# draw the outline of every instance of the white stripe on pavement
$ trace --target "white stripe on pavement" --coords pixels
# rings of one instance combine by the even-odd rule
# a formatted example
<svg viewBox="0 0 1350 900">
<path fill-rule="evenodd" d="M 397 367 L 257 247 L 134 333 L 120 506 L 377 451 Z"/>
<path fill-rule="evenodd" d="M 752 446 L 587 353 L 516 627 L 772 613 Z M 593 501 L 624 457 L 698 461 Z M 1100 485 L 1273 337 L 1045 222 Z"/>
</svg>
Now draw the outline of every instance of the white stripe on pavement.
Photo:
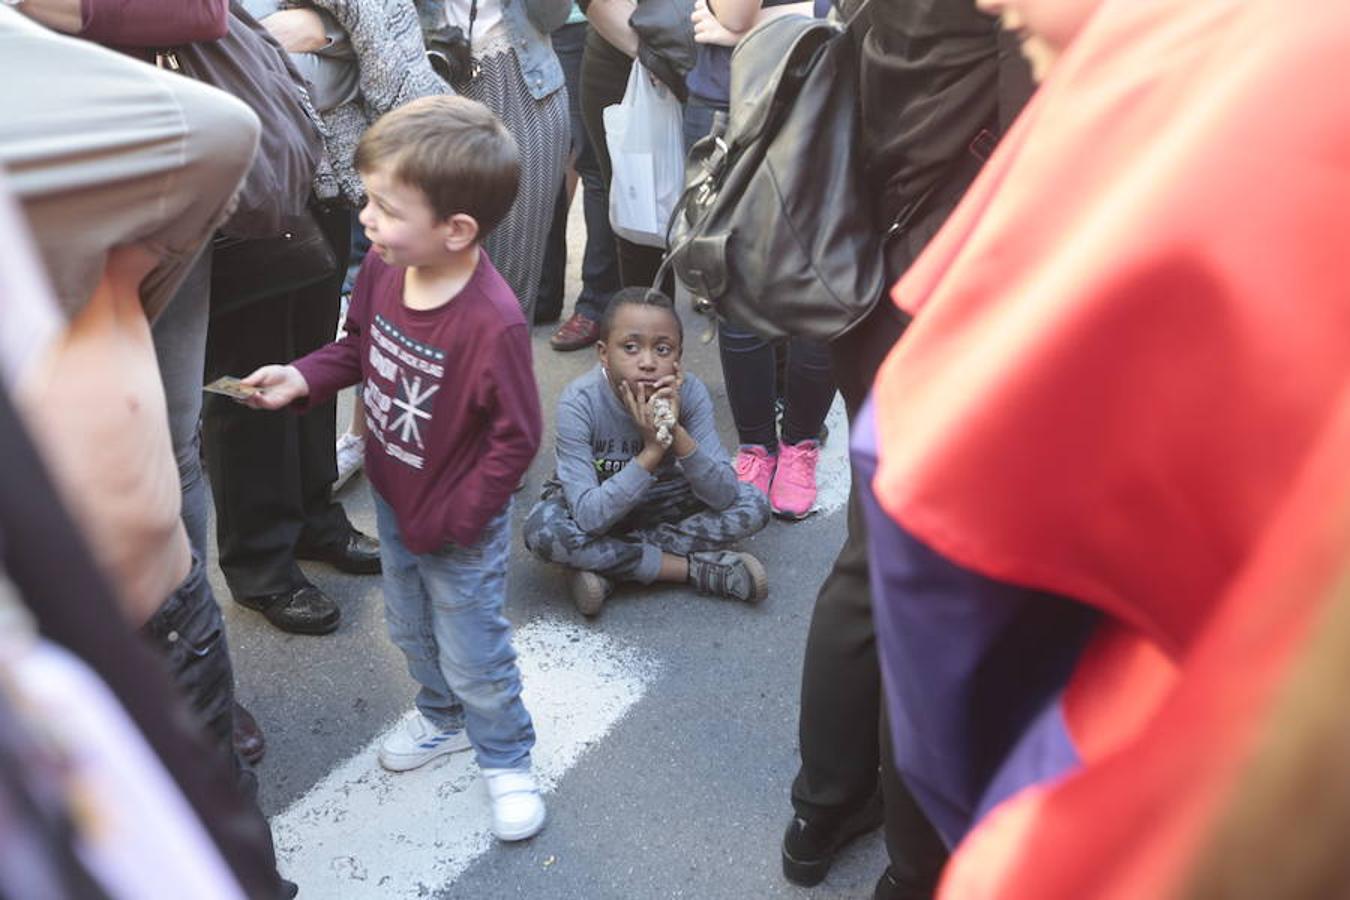
<svg viewBox="0 0 1350 900">
<path fill-rule="evenodd" d="M 422 769 L 396 775 L 382 770 L 375 757 L 384 734 L 340 766 L 272 822 L 281 872 L 301 886 L 303 896 L 336 900 L 430 897 L 450 884 L 474 859 L 493 847 L 487 796 L 470 751 L 440 758 Z M 516 631 L 515 640 L 523 680 L 525 701 L 534 721 L 538 741 L 533 752 L 534 771 L 547 793 L 588 746 L 600 740 L 642 696 L 655 674 L 655 665 L 602 634 L 578 625 L 539 620 Z"/>
<path fill-rule="evenodd" d="M 849 461 L 849 433 L 847 417 L 842 395 L 836 392 L 835 399 L 826 418 L 829 434 L 817 464 L 817 514 L 828 514 L 844 506 L 847 502 L 851 481 L 851 471 Z"/>
</svg>

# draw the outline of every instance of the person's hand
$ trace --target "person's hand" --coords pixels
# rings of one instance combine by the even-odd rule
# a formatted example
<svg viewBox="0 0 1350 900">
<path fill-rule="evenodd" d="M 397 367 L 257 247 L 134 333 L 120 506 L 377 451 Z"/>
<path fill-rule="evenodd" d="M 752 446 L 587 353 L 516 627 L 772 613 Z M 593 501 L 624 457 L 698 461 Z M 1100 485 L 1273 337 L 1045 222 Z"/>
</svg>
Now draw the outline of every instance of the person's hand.
<svg viewBox="0 0 1350 900">
<path fill-rule="evenodd" d="M 626 380 L 620 383 L 620 399 L 636 426 L 643 441 L 644 450 L 650 450 L 654 448 L 664 455 L 665 448 L 661 446 L 656 436 L 656 427 L 652 420 L 649 397 L 636 395 Z"/>
<path fill-rule="evenodd" d="M 294 366 L 268 365 L 260 368 L 241 380 L 242 384 L 252 386 L 259 389 L 256 393 L 240 402 L 254 409 L 273 410 L 281 409 L 296 400 L 308 395 L 309 387 L 302 374 Z"/>
<path fill-rule="evenodd" d="M 329 39 L 322 19 L 316 11 L 304 7 L 276 12 L 262 19 L 261 23 L 285 50 L 292 53 L 305 53 L 319 51 L 329 44 Z"/>
<path fill-rule="evenodd" d="M 744 37 L 744 32 L 731 31 L 719 22 L 708 7 L 705 0 L 697 0 L 690 18 L 694 25 L 694 39 L 696 43 L 733 47 Z"/>
</svg>

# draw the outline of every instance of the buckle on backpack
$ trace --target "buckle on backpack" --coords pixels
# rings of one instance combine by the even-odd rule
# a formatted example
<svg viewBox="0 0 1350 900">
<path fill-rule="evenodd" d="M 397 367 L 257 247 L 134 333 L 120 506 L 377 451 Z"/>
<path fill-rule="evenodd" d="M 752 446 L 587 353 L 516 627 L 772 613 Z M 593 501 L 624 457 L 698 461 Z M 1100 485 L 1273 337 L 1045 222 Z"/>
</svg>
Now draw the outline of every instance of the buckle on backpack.
<svg viewBox="0 0 1350 900">
<path fill-rule="evenodd" d="M 984 163 L 992 154 L 998 142 L 997 136 L 987 128 L 979 131 L 970 142 L 968 146 L 969 152 L 979 160 Z"/>
</svg>

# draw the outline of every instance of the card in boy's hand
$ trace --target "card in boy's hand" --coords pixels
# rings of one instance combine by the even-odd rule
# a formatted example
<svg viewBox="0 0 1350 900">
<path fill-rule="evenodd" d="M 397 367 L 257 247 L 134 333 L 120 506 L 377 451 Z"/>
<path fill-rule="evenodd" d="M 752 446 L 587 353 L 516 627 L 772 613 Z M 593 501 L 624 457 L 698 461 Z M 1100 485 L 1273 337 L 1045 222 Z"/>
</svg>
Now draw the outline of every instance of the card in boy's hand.
<svg viewBox="0 0 1350 900">
<path fill-rule="evenodd" d="M 259 389 L 253 386 L 243 384 L 239 378 L 231 376 L 223 376 L 204 386 L 205 391 L 222 395 L 237 400 L 247 399 L 257 393 Z"/>
</svg>

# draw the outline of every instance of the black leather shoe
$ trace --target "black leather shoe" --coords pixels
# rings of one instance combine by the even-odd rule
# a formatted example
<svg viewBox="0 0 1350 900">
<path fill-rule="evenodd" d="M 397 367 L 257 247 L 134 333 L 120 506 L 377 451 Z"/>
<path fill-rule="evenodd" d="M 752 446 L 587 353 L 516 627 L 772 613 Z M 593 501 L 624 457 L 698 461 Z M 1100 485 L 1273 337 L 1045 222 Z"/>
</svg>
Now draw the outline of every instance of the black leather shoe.
<svg viewBox="0 0 1350 900">
<path fill-rule="evenodd" d="M 380 548 L 378 540 L 353 529 L 345 542 L 321 547 L 297 547 L 296 554 L 297 559 L 313 560 L 329 563 L 339 570 L 349 574 L 377 574 L 381 573 Z"/>
<path fill-rule="evenodd" d="M 935 886 L 919 887 L 904 884 L 895 875 L 889 867 L 879 879 L 874 889 L 873 900 L 931 900 L 935 892 Z"/>
<path fill-rule="evenodd" d="M 340 620 L 340 612 L 335 602 L 316 587 L 308 584 L 284 593 L 245 598 L 235 598 L 238 603 L 263 614 L 271 624 L 283 631 L 300 634 L 322 635 L 336 630 Z"/>
<path fill-rule="evenodd" d="M 785 833 L 782 844 L 782 865 L 785 878 L 796 884 L 809 887 L 820 883 L 826 876 L 838 851 L 855 839 L 874 830 L 882 824 L 883 813 L 879 799 L 874 798 L 860 811 L 842 819 L 829 822 L 822 820 L 813 822 L 799 816 L 792 819 Z"/>
<path fill-rule="evenodd" d="M 258 724 L 252 714 L 240 704 L 235 702 L 233 712 L 233 744 L 237 752 L 251 765 L 257 765 L 265 754 L 265 740 Z"/>
</svg>

